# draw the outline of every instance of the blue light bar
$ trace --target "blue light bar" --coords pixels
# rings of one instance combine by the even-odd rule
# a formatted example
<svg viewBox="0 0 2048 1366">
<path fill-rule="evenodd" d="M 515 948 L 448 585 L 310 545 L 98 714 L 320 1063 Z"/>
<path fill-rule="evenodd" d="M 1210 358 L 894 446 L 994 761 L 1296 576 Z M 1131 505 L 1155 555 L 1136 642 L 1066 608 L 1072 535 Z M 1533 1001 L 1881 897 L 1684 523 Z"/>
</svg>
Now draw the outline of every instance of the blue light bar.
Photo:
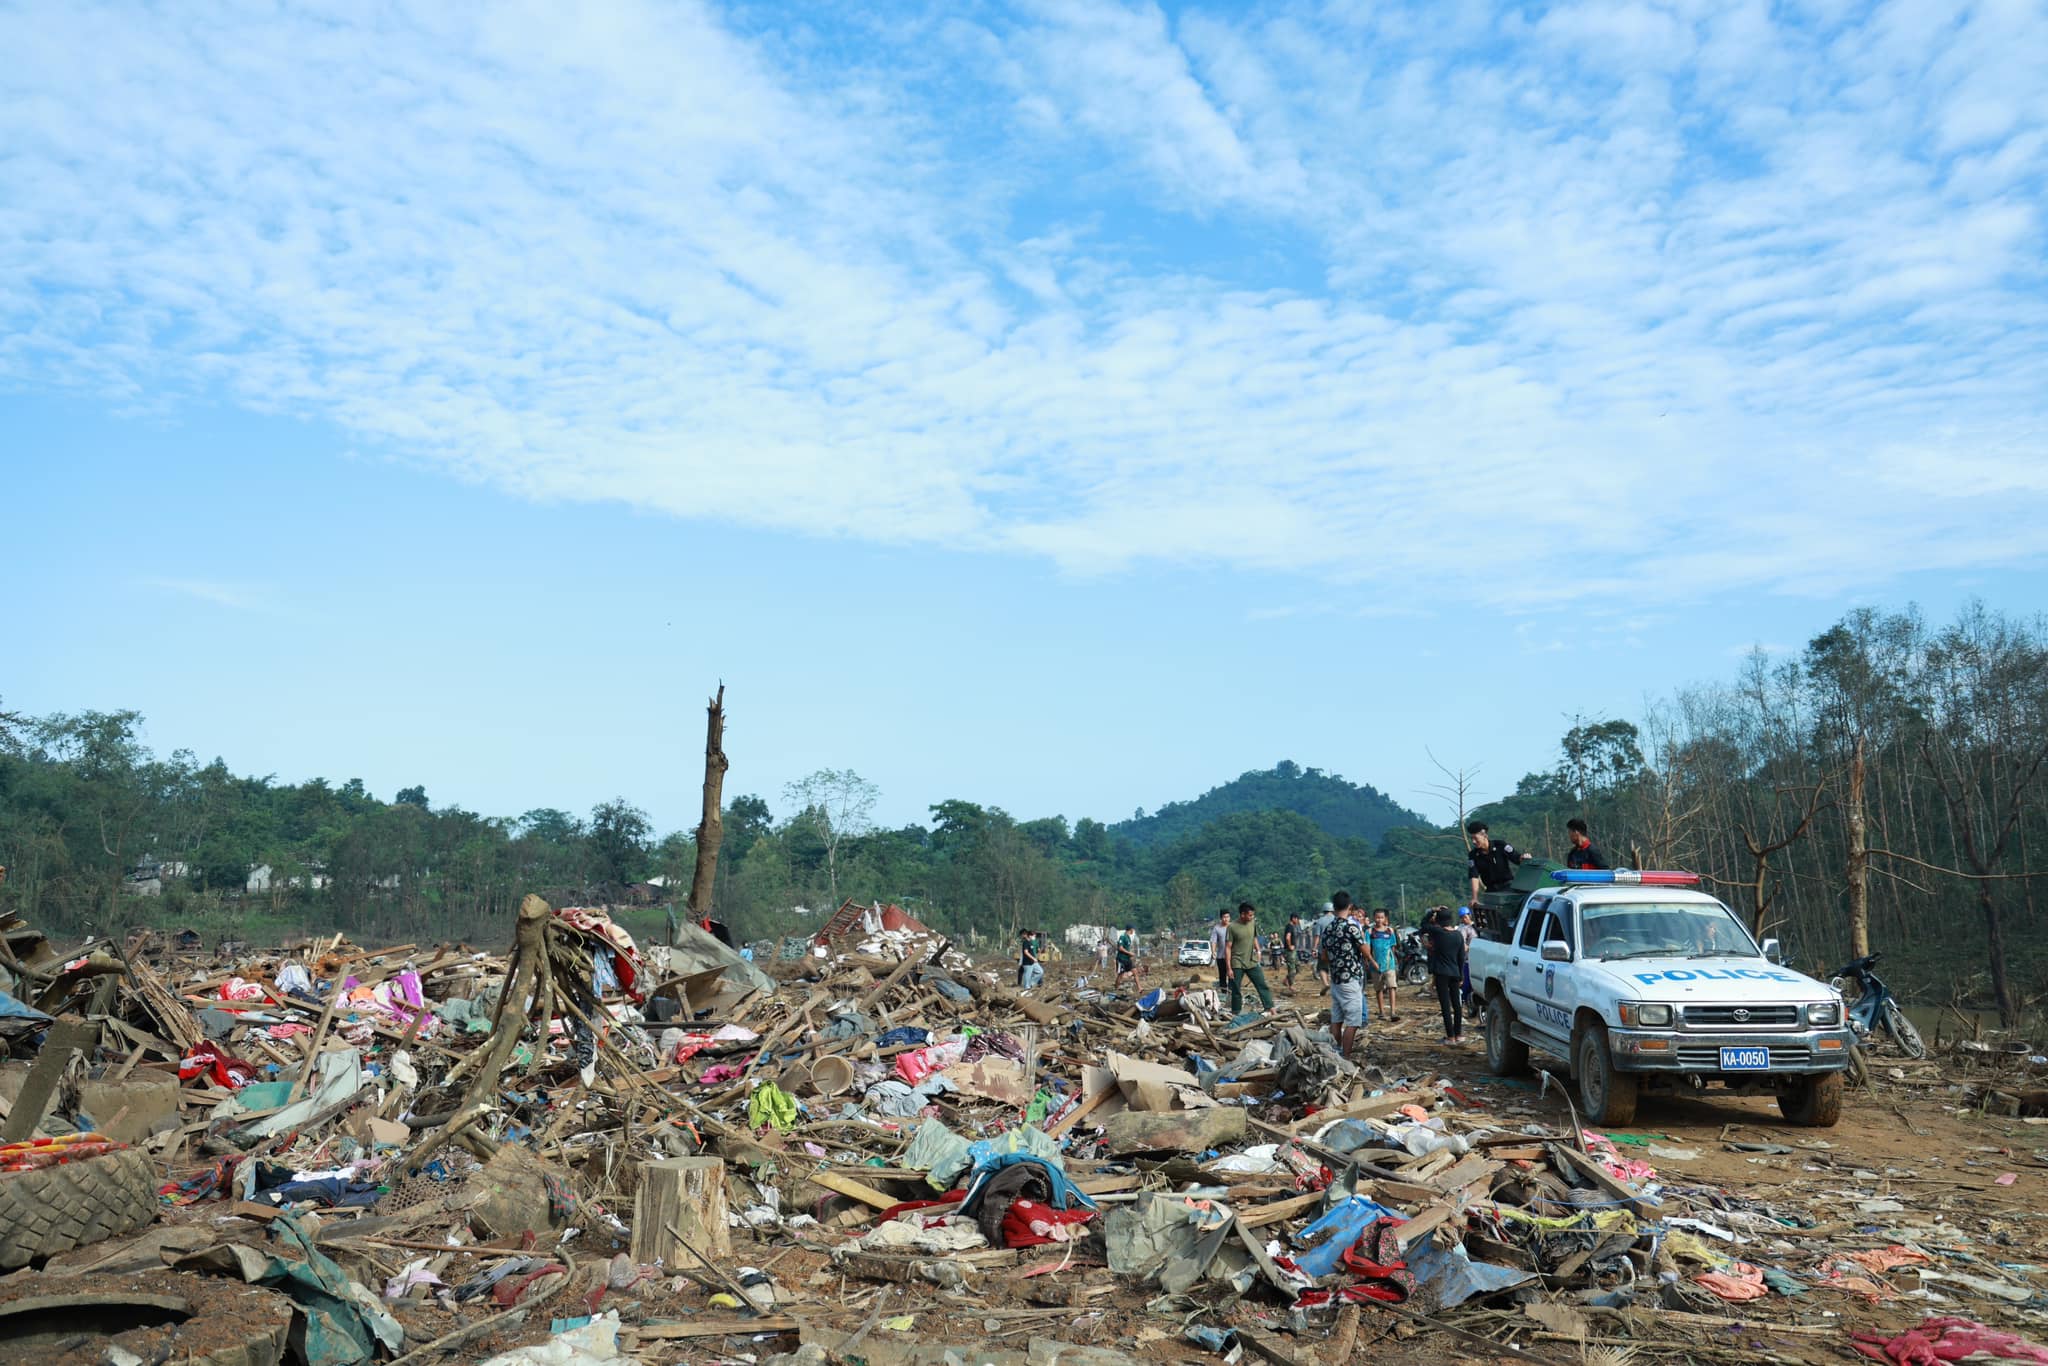
<svg viewBox="0 0 2048 1366">
<path fill-rule="evenodd" d="M 1638 885 L 1697 886 L 1700 881 L 1699 874 L 1679 871 L 1642 871 L 1618 869 L 1614 870 L 1554 870 L 1550 876 L 1557 882 L 1570 885 Z"/>
</svg>

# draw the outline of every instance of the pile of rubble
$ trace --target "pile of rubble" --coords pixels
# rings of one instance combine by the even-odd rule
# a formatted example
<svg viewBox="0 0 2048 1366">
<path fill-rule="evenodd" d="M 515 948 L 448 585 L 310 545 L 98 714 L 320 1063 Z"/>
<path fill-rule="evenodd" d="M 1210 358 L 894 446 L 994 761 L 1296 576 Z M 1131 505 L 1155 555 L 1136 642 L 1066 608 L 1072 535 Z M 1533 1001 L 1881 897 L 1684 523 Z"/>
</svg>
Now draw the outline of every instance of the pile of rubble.
<svg viewBox="0 0 2048 1366">
<path fill-rule="evenodd" d="M 1142 1359 L 1345 1360 L 1373 1342 L 1432 1334 L 1457 1354 L 1567 1363 L 1606 1348 L 1696 1359 L 1933 1361 L 1972 1353 L 2048 1362 L 2024 1334 L 2044 1313 L 2030 1215 L 1949 1207 L 1950 1186 L 1849 1163 L 1825 1142 L 1717 1141 L 1756 1176 L 1740 1187 L 1687 1176 L 1703 1153 L 1670 1136 L 1587 1131 L 1549 1082 L 1442 1075 L 1477 1059 L 1374 1045 L 1365 1063 L 1345 1058 L 1302 1004 L 1231 1018 L 1208 983 L 1120 992 L 1069 971 L 1027 995 L 925 931 L 871 928 L 761 967 L 690 924 L 645 951 L 600 911 L 526 900 L 504 955 L 408 944 L 363 950 L 338 937 L 209 971 L 144 942 L 61 955 L 20 924 L 0 932 L 0 1272 L 0 1358 L 92 1363 L 610 1362 L 1108 1363 Z"/>
</svg>

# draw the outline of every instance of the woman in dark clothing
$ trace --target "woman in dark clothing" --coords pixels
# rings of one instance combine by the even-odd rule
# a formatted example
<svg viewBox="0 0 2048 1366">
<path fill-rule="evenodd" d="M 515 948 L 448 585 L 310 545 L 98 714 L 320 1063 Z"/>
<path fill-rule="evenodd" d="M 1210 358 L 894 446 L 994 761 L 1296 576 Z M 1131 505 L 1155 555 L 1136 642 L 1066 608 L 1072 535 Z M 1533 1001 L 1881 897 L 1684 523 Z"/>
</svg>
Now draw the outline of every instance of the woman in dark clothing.
<svg viewBox="0 0 2048 1366">
<path fill-rule="evenodd" d="M 1449 919 L 1448 912 L 1440 908 L 1433 912 L 1421 932 L 1428 956 L 1428 964 L 1434 983 L 1444 1029 L 1444 1043 L 1454 1045 L 1462 1043 L 1462 1006 L 1460 994 L 1467 949 L 1465 937 Z"/>
</svg>

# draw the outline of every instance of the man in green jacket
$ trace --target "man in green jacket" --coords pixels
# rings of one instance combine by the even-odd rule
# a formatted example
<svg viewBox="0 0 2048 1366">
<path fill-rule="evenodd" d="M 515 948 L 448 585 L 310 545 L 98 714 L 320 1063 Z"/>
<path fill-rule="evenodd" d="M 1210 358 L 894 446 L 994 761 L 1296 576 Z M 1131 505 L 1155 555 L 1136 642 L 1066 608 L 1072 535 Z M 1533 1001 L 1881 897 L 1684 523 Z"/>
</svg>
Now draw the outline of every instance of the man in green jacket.
<svg viewBox="0 0 2048 1366">
<path fill-rule="evenodd" d="M 1233 1017 L 1243 1011 L 1242 981 L 1248 976 L 1254 985 L 1265 1013 L 1270 1014 L 1274 1006 L 1274 998 L 1259 960 L 1257 931 L 1255 923 L 1255 906 L 1245 901 L 1238 908 L 1238 920 L 1228 926 L 1225 942 L 1225 968 L 1230 991 L 1230 1006 Z"/>
</svg>

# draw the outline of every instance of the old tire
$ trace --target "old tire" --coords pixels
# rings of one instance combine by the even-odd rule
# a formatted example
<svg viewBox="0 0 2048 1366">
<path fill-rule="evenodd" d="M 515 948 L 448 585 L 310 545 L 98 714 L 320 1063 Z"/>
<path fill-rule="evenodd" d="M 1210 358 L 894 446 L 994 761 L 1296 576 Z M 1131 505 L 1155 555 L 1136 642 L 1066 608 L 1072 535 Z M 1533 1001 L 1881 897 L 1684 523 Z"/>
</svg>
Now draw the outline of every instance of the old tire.
<svg viewBox="0 0 2048 1366">
<path fill-rule="evenodd" d="M 142 1150 L 126 1149 L 52 1167 L 0 1175 L 0 1270 L 14 1270 L 35 1261 L 138 1229 L 154 1221 L 160 1207 L 156 1175 Z"/>
<path fill-rule="evenodd" d="M 1845 1084 L 1843 1073 L 1836 1072 L 1807 1077 L 1779 1095 L 1778 1102 L 1782 1114 L 1791 1123 L 1806 1127 L 1833 1127 L 1839 1120 Z"/>
<path fill-rule="evenodd" d="M 1582 1120 L 1606 1126 L 1631 1123 L 1635 1117 L 1640 1087 L 1636 1077 L 1618 1072 L 1613 1065 L 1605 1028 L 1597 1024 L 1588 1027 L 1580 1037 L 1576 1051 L 1574 1070 L 1579 1089 Z"/>
<path fill-rule="evenodd" d="M 1488 1070 L 1496 1076 L 1522 1075 L 1528 1071 L 1530 1051 L 1526 1043 L 1512 1036 L 1512 1012 L 1503 995 L 1495 994 L 1488 999 L 1484 1024 L 1484 1033 Z"/>
<path fill-rule="evenodd" d="M 1922 1036 L 1895 1000 L 1887 1000 L 1884 1004 L 1883 1015 L 1886 1026 L 1895 1040 L 1908 1057 L 1915 1059 L 1924 1059 L 1927 1055 L 1927 1050 Z"/>
</svg>

